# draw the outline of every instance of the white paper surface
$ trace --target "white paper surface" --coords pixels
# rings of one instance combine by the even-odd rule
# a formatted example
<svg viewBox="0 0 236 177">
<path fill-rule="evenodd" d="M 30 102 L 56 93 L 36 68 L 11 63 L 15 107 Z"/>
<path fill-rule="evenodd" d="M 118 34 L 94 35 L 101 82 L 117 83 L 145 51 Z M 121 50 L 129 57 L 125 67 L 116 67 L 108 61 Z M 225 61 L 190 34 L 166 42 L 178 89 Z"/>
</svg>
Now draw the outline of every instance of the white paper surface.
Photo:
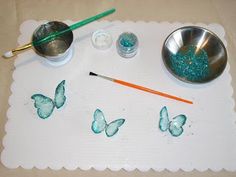
<svg viewBox="0 0 236 177">
<path fill-rule="evenodd" d="M 5 127 L 6 134 L 3 140 L 4 149 L 1 155 L 1 161 L 6 167 L 13 168 L 22 167 L 28 169 L 35 167 L 40 169 L 51 168 L 56 170 L 63 167 L 69 170 L 78 168 L 85 169 L 94 168 L 101 171 L 107 168 L 114 170 L 124 169 L 129 171 L 137 168 L 142 171 L 153 169 L 159 171 L 166 169 L 173 171 L 179 170 L 190 171 L 194 169 L 201 171 L 209 169 L 216 171 L 224 169 L 232 171 L 236 170 L 236 116 L 234 109 L 233 90 L 230 83 L 229 64 L 221 76 L 212 82 L 201 85 L 190 85 L 179 81 L 169 74 L 162 62 L 161 53 L 162 44 L 168 34 L 178 27 L 194 24 L 143 22 L 117 21 L 109 22 L 103 21 L 93 23 L 74 31 L 74 51 L 72 61 L 61 67 L 51 67 L 31 50 L 19 55 L 15 61 L 15 70 L 13 74 L 14 81 L 11 86 L 12 94 L 9 99 L 8 120 Z M 67 80 L 65 85 L 67 100 L 63 108 L 59 110 L 55 109 L 52 115 L 46 120 L 41 119 L 37 116 L 33 101 L 30 97 L 37 92 L 53 98 L 56 85 L 63 80 Z M 183 134 L 179 137 L 172 137 L 169 132 L 161 132 L 158 127 L 159 113 L 163 106 L 167 106 L 171 118 L 179 114 L 184 114 L 188 117 Z M 126 81 L 175 95 L 194 101 L 193 105 L 186 104 L 119 85 L 112 82 L 88 75 L 90 71 Z M 94 111 L 98 108 L 102 110 L 108 123 L 119 118 L 125 118 L 125 122 L 116 135 L 110 138 L 106 137 L 105 133 L 94 134 L 91 129 Z M 130 31 L 136 34 L 140 43 L 138 55 L 130 59 L 121 58 L 116 51 L 115 41 L 121 32 Z M 91 32 L 101 28 L 107 30 L 112 36 L 114 41 L 110 49 L 103 51 L 98 50 L 93 47 L 91 41 Z M 31 20 L 23 23 L 20 29 L 21 33 L 18 43 L 23 44 L 28 42 L 34 29 L 44 21 L 39 22 Z M 219 24 L 195 24 L 210 29 L 220 37 L 226 45 L 224 29 Z M 65 21 L 70 25 L 73 21 Z"/>
</svg>

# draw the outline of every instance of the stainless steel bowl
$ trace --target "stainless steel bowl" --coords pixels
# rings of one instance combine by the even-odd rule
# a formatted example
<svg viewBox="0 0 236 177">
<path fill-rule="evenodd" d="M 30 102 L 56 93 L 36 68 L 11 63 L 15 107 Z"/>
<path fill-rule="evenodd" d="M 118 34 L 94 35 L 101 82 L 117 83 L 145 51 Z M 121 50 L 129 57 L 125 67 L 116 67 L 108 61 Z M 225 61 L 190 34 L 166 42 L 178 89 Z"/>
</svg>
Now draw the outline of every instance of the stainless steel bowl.
<svg viewBox="0 0 236 177">
<path fill-rule="evenodd" d="M 163 45 L 162 52 L 162 57 L 165 65 L 169 72 L 179 79 L 185 82 L 192 83 L 205 83 L 211 81 L 219 76 L 224 70 L 226 66 L 227 62 L 227 52 L 225 47 L 222 41 L 218 38 L 216 34 L 204 28 L 196 26 L 187 26 L 178 29 L 172 32 L 166 39 Z M 185 77 L 176 71 L 173 67 L 172 57 L 180 52 L 185 53 L 187 46 L 195 46 L 195 52 L 201 51 L 205 51 L 208 57 L 208 61 L 209 71 L 206 76 L 196 80 L 189 79 L 188 77 Z M 184 65 L 185 69 L 189 69 L 187 65 Z M 192 63 L 190 61 L 189 65 Z"/>
<path fill-rule="evenodd" d="M 40 55 L 46 58 L 52 62 L 57 63 L 55 62 L 60 62 L 66 59 L 67 57 L 71 52 L 70 51 L 73 40 L 73 34 L 71 30 L 68 30 L 70 31 L 66 33 L 58 37 L 57 37 L 53 40 L 42 44 L 38 46 L 34 46 L 35 51 Z M 70 27 L 64 23 L 56 21 L 52 21 L 38 27 L 34 32 L 32 38 L 33 41 L 35 41 L 48 36 L 49 35 L 58 31 L 61 31 Z"/>
</svg>

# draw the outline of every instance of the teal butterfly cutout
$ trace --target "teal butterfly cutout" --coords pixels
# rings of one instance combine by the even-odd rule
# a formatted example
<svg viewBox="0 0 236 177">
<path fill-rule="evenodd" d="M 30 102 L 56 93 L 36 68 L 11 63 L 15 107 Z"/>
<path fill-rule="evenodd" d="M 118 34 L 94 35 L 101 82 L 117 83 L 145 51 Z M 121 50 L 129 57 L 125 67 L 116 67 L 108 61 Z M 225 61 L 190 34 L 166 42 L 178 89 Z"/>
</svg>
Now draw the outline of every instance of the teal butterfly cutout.
<svg viewBox="0 0 236 177">
<path fill-rule="evenodd" d="M 36 109 L 37 107 L 37 113 L 40 118 L 45 119 L 49 117 L 52 113 L 55 107 L 58 109 L 62 107 L 64 104 L 66 100 L 65 93 L 65 89 L 64 84 L 65 86 L 65 80 L 62 81 L 62 82 L 58 84 L 55 91 L 54 100 L 53 100 L 50 98 L 41 94 L 35 94 L 30 97 L 35 101 L 34 106 Z"/>
<path fill-rule="evenodd" d="M 124 124 L 125 120 L 126 119 L 119 119 L 115 120 L 108 124 L 107 123 L 105 119 L 104 115 L 102 111 L 98 109 L 96 109 L 96 111 L 94 113 L 94 119 L 91 127 L 93 132 L 97 134 L 100 133 L 105 130 L 107 137 L 110 137 L 114 135 L 118 132 L 119 128 L 120 127 Z"/>
<path fill-rule="evenodd" d="M 171 134 L 171 135 L 176 137 L 180 136 L 183 132 L 184 131 L 183 126 L 186 122 L 187 118 L 186 116 L 182 114 L 175 117 L 174 117 L 172 121 L 169 120 L 168 112 L 166 106 L 165 106 L 161 109 L 160 113 L 160 117 L 159 126 L 160 130 L 164 132 L 168 130 Z"/>
</svg>

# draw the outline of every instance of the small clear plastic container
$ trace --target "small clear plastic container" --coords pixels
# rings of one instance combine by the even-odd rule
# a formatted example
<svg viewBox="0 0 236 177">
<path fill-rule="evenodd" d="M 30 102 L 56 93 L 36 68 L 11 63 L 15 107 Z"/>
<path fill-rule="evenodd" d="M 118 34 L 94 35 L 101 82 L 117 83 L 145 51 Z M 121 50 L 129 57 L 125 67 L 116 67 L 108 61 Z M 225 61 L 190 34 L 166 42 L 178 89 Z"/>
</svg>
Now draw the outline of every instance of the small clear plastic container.
<svg viewBox="0 0 236 177">
<path fill-rule="evenodd" d="M 100 29 L 100 30 L 95 31 L 92 36 L 92 43 L 94 47 L 101 50 L 105 50 L 111 47 L 112 43 L 112 38 L 111 34 L 107 32 L 104 30 Z"/>
<path fill-rule="evenodd" d="M 138 50 L 138 40 L 137 36 L 133 33 L 129 32 L 125 32 L 121 34 L 118 39 L 116 45 L 118 54 L 122 57 L 126 58 L 130 58 L 136 55 Z"/>
</svg>

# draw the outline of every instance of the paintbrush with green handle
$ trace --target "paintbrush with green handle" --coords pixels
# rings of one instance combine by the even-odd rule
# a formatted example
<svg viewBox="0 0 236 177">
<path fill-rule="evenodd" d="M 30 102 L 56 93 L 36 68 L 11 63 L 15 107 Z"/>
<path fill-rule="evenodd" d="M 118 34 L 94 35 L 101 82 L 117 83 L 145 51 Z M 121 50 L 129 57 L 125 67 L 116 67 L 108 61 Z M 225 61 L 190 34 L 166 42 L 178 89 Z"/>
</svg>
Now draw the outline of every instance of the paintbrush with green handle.
<svg viewBox="0 0 236 177">
<path fill-rule="evenodd" d="M 51 34 L 48 36 L 43 38 L 36 41 L 33 41 L 29 43 L 17 48 L 7 52 L 3 55 L 4 58 L 8 58 L 12 57 L 18 52 L 20 52 L 24 50 L 32 47 L 35 46 L 41 45 L 41 44 L 49 42 L 53 40 L 57 37 L 62 35 L 70 31 L 72 31 L 85 25 L 92 22 L 104 17 L 111 14 L 115 12 L 115 9 L 113 8 L 111 9 L 106 11 L 91 17 L 84 20 L 78 22 L 61 31 L 56 32 Z"/>
</svg>

